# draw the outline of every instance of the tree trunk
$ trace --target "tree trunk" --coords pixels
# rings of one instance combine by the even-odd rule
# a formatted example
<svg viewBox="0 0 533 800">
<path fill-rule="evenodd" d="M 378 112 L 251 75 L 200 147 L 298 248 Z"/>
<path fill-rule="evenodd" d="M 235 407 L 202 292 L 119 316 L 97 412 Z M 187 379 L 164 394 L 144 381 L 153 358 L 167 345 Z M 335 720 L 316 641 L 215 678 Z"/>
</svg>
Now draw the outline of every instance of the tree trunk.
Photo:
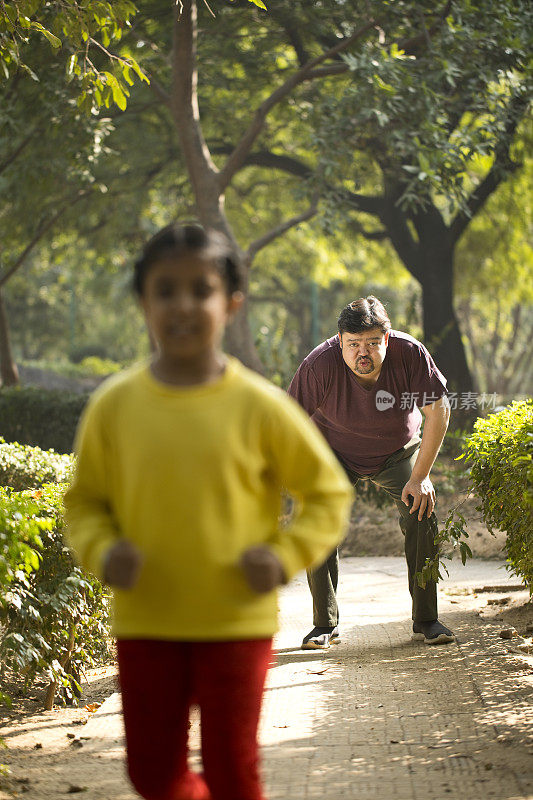
<svg viewBox="0 0 533 800">
<path fill-rule="evenodd" d="M 0 288 L 0 373 L 1 381 L 3 386 L 13 386 L 19 384 L 19 377 L 17 368 L 12 354 L 9 329 L 6 311 L 1 286 Z"/>
<path fill-rule="evenodd" d="M 245 272 L 245 283 L 243 289 L 245 300 L 240 310 L 226 329 L 224 341 L 224 345 L 227 352 L 236 357 L 246 366 L 260 374 L 264 374 L 264 367 L 257 351 L 249 321 L 249 314 L 250 304 L 248 298 L 248 284 L 250 265 L 243 257 L 243 268 Z M 231 230 L 227 230 L 226 234 L 238 252 L 238 248 Z"/>
<path fill-rule="evenodd" d="M 401 195 L 401 186 L 392 183 L 387 189 L 387 193 L 379 214 L 394 247 L 406 268 L 422 287 L 424 342 L 439 368 L 448 381 L 449 388 L 459 393 L 473 391 L 473 383 L 453 303 L 454 247 L 450 232 L 438 208 L 431 204 L 408 217 L 399 205 L 398 199 Z"/>
<path fill-rule="evenodd" d="M 423 322 L 425 343 L 439 368 L 448 380 L 450 388 L 459 393 L 474 391 L 474 385 L 468 364 L 459 326 L 453 306 L 453 249 L 432 247 L 430 252 L 422 252 L 421 259 L 425 267 L 420 277 L 423 294 Z"/>
<path fill-rule="evenodd" d="M 248 302 L 246 301 L 243 306 L 230 325 L 227 326 L 225 336 L 225 348 L 227 352 L 236 357 L 244 364 L 248 367 L 261 374 L 264 374 L 264 367 L 259 357 L 254 341 L 247 314 Z"/>
<path fill-rule="evenodd" d="M 248 318 L 249 306 L 248 297 L 248 278 L 250 266 L 246 262 L 233 234 L 224 210 L 223 196 L 216 199 L 216 203 L 197 202 L 197 211 L 199 220 L 204 227 L 220 231 L 229 239 L 235 250 L 243 259 L 244 268 L 246 277 L 243 289 L 246 299 L 238 313 L 226 329 L 224 340 L 224 345 L 227 352 L 236 357 L 246 366 L 260 374 L 264 374 L 264 367 L 257 351 Z"/>
<path fill-rule="evenodd" d="M 198 104 L 197 87 L 196 45 L 197 35 L 197 12 L 195 0 L 183 0 L 175 10 L 172 59 L 173 65 L 173 84 L 170 99 L 170 105 L 186 167 L 194 194 L 197 214 L 201 225 L 224 233 L 238 252 L 238 246 L 225 212 L 224 203 L 224 194 L 220 186 L 218 170 L 213 162 L 203 135 Z M 264 369 L 256 349 L 247 316 L 248 303 L 246 302 L 226 330 L 225 345 L 229 353 L 236 356 L 247 366 L 262 373 Z"/>
</svg>

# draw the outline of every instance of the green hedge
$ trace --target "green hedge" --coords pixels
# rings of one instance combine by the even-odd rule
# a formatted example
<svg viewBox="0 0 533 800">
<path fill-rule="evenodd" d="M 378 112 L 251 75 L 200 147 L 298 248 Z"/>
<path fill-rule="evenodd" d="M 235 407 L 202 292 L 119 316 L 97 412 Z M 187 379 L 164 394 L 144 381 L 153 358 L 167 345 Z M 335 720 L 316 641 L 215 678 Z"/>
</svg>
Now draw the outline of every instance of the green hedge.
<svg viewBox="0 0 533 800">
<path fill-rule="evenodd" d="M 481 501 L 480 510 L 489 529 L 497 528 L 507 533 L 505 548 L 508 560 L 514 573 L 522 578 L 533 595 L 533 399 L 513 403 L 503 410 L 476 421 L 473 433 L 466 439 L 465 452 L 474 491 Z"/>
<path fill-rule="evenodd" d="M 88 394 L 76 394 L 31 387 L 17 387 L 0 389 L 0 435 L 8 442 L 18 442 L 22 444 L 37 446 L 44 450 L 52 449 L 61 454 L 72 453 L 75 431 L 80 415 L 88 399 Z"/>
<path fill-rule="evenodd" d="M 29 686 L 37 676 L 46 675 L 49 681 L 44 708 L 51 708 L 58 690 L 62 687 L 67 699 L 79 694 L 79 676 L 84 668 L 110 656 L 110 615 L 109 594 L 96 578 L 75 565 L 70 551 L 63 542 L 62 498 L 65 484 L 46 484 L 40 489 L 17 492 L 0 487 L 0 580 L 5 589 L 0 596 L 0 674 L 7 669 L 25 680 Z"/>
<path fill-rule="evenodd" d="M 523 401 L 514 401 L 510 406 L 487 417 L 477 419 L 470 434 L 464 437 L 462 454 L 455 460 L 465 459 L 470 482 L 467 497 L 474 493 L 481 503 L 477 508 L 489 530 L 496 528 L 507 533 L 505 548 L 509 569 L 521 579 L 533 596 L 533 399 Z M 424 587 L 429 580 L 437 581 L 442 578 L 441 568 L 448 572 L 443 560 L 443 547 L 459 551 L 463 565 L 472 555 L 468 542 L 467 521 L 461 511 L 462 502 L 450 509 L 444 524 L 439 530 L 435 538 L 439 551 L 435 557 L 426 561 L 422 570 L 415 575 L 419 584 Z"/>
<path fill-rule="evenodd" d="M 0 594 L 0 675 L 6 671 L 23 678 L 28 686 L 39 676 L 48 676 L 49 683 L 44 702 L 45 708 L 51 708 L 59 688 L 68 700 L 79 694 L 79 677 L 84 668 L 110 656 L 110 622 L 109 593 L 96 578 L 77 567 L 62 538 L 63 520 L 62 497 L 73 466 L 73 457 L 17 443 L 6 443 L 0 437 L 0 585 L 4 589 Z M 10 700 L 0 692 L 0 702 Z"/>
<path fill-rule="evenodd" d="M 68 480 L 73 466 L 73 456 L 57 454 L 54 450 L 44 451 L 37 447 L 15 443 L 7 443 L 0 436 L 0 486 L 9 487 L 19 491 L 31 488 L 38 488 L 44 484 L 52 482 L 60 483 Z"/>
</svg>

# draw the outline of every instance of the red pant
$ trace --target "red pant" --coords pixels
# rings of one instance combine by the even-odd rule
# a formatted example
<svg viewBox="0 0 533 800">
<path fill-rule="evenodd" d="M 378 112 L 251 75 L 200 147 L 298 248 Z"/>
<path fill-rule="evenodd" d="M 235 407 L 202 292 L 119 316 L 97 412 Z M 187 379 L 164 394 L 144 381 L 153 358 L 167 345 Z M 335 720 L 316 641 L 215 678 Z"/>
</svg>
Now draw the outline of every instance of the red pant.
<svg viewBox="0 0 533 800">
<path fill-rule="evenodd" d="M 154 640 L 118 640 L 117 646 L 127 747 L 128 769 L 132 783 L 144 800 L 264 800 L 258 773 L 257 728 L 264 684 L 271 651 L 272 639 L 214 642 L 185 642 Z M 200 706 L 204 777 L 190 771 L 187 765 L 187 747 L 189 708 L 192 702 Z"/>
</svg>

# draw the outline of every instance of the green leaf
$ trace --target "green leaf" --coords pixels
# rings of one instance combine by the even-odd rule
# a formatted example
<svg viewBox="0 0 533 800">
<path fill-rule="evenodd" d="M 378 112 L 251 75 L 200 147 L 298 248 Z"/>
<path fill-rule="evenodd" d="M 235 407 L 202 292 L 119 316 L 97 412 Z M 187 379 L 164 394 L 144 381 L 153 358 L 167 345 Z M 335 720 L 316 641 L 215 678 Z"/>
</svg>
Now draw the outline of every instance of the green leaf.
<svg viewBox="0 0 533 800">
<path fill-rule="evenodd" d="M 121 110 L 125 110 L 127 106 L 127 102 L 126 95 L 123 89 L 120 85 L 116 77 L 111 73 L 106 71 L 102 74 L 104 74 L 106 78 L 108 83 L 111 88 L 113 96 L 113 100 Z"/>
<path fill-rule="evenodd" d="M 53 47 L 57 49 L 62 47 L 62 43 L 60 39 L 44 27 L 41 23 L 32 20 L 31 24 L 31 28 L 41 33 L 50 43 Z"/>
<path fill-rule="evenodd" d="M 125 63 L 122 69 L 123 76 L 125 80 L 129 85 L 133 85 L 134 82 L 132 77 L 131 76 L 131 69 L 129 65 Z"/>
<path fill-rule="evenodd" d="M 77 64 L 77 57 L 74 53 L 68 60 L 67 65 L 67 75 L 69 76 L 73 76 L 74 74 L 75 68 Z"/>
<path fill-rule="evenodd" d="M 148 76 L 144 73 L 135 59 L 130 56 L 128 59 L 128 64 L 135 72 L 141 80 L 149 84 L 150 82 Z"/>
</svg>

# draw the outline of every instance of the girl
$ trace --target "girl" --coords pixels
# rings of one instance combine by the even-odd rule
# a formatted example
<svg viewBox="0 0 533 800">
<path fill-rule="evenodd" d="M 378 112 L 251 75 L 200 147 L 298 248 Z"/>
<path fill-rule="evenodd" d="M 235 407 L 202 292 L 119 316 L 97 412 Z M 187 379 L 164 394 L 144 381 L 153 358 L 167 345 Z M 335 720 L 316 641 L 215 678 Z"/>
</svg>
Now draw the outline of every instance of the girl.
<svg viewBox="0 0 533 800">
<path fill-rule="evenodd" d="M 303 568 L 322 559 L 342 537 L 351 497 L 350 485 L 321 435 L 293 400 L 221 351 L 224 328 L 243 303 L 241 268 L 225 237 L 193 225 L 170 225 L 150 240 L 135 267 L 134 284 L 157 350 L 153 358 L 107 381 L 94 395 L 83 416 L 77 436 L 77 470 L 65 498 L 69 540 L 83 565 L 114 587 L 114 615 L 130 777 L 139 794 L 147 800 L 264 800 L 258 773 L 257 730 L 262 693 L 276 625 L 277 604 L 275 588 Z M 204 775 L 191 772 L 186 764 L 189 708 L 192 702 L 200 705 Z M 299 502 L 291 526 L 279 529 L 280 490 L 287 489 Z"/>
</svg>

